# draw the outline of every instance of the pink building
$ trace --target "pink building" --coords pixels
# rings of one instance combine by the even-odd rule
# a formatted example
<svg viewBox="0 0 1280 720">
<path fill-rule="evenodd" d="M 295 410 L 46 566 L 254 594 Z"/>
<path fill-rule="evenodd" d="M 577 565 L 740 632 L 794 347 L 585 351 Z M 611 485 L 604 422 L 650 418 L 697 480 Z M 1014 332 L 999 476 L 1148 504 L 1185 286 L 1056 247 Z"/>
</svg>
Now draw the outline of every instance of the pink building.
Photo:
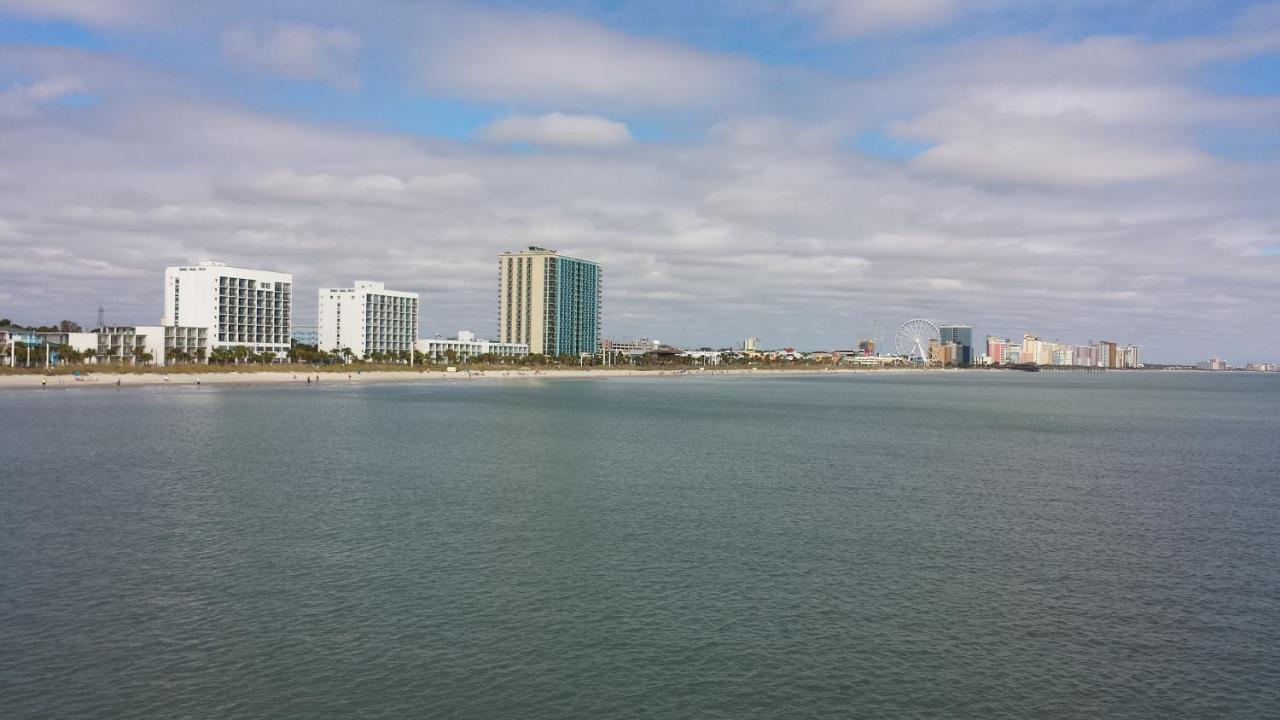
<svg viewBox="0 0 1280 720">
<path fill-rule="evenodd" d="M 991 363 L 997 365 L 1004 364 L 1006 357 L 1006 352 L 1008 341 L 992 336 L 988 336 L 987 341 L 987 353 Z"/>
</svg>

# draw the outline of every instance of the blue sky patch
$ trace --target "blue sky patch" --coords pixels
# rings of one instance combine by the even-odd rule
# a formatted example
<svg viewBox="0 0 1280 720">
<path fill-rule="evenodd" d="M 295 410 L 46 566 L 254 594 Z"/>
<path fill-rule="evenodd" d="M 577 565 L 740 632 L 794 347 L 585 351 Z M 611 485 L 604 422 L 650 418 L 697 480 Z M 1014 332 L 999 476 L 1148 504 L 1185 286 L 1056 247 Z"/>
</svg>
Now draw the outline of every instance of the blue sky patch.
<svg viewBox="0 0 1280 720">
<path fill-rule="evenodd" d="M 855 149 L 870 156 L 897 160 L 908 160 L 917 156 L 933 147 L 935 143 L 893 137 L 880 130 L 873 130 L 862 133 L 854 139 L 852 144 Z"/>
</svg>

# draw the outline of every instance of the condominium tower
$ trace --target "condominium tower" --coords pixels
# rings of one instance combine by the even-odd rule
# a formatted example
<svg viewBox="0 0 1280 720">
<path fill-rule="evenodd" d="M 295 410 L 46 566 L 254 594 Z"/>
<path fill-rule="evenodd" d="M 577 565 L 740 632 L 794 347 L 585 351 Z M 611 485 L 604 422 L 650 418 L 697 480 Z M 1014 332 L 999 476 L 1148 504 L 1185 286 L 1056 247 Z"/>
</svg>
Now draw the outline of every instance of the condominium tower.
<svg viewBox="0 0 1280 720">
<path fill-rule="evenodd" d="M 387 290 L 382 282 L 356 281 L 353 288 L 320 288 L 319 293 L 318 316 L 318 347 L 326 353 L 349 348 L 355 357 L 365 358 L 374 353 L 385 355 L 391 353 L 412 352 L 418 333 L 419 297 L 417 293 Z"/>
<path fill-rule="evenodd" d="M 289 351 L 292 319 L 292 275 L 287 273 L 230 267 L 220 262 L 206 261 L 193 266 L 166 267 L 163 327 L 208 328 L 207 345 L 209 349 L 245 346 L 254 352 L 274 352 L 281 356 Z"/>
<path fill-rule="evenodd" d="M 954 360 L 955 364 L 967 365 L 973 363 L 974 359 L 973 342 L 973 327 L 966 325 L 949 324 L 940 326 L 941 343 L 945 345 L 954 343 L 957 347 Z"/>
<path fill-rule="evenodd" d="M 499 257 L 499 336 L 502 343 L 527 343 L 532 354 L 563 355 L 595 354 L 598 350 L 601 324 L 601 268 L 597 263 L 559 255 L 556 251 L 530 246 L 526 251 L 501 253 Z"/>
</svg>

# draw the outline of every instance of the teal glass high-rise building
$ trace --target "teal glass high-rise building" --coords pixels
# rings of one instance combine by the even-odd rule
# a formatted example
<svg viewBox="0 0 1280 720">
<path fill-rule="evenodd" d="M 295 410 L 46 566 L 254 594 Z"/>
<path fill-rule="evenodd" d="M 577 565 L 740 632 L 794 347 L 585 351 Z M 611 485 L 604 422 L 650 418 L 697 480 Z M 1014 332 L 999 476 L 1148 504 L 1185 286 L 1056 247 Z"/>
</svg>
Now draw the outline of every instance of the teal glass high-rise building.
<svg viewBox="0 0 1280 720">
<path fill-rule="evenodd" d="M 958 347 L 957 363 L 964 365 L 974 363 L 973 328 L 967 325 L 940 325 L 940 342 L 944 344 L 955 343 Z"/>
<path fill-rule="evenodd" d="M 503 343 L 527 343 L 532 354 L 572 356 L 597 353 L 600 338 L 602 285 L 600 266 L 595 262 L 563 256 L 553 250 L 532 246 L 525 251 L 502 253 L 499 257 L 499 338 Z"/>
</svg>

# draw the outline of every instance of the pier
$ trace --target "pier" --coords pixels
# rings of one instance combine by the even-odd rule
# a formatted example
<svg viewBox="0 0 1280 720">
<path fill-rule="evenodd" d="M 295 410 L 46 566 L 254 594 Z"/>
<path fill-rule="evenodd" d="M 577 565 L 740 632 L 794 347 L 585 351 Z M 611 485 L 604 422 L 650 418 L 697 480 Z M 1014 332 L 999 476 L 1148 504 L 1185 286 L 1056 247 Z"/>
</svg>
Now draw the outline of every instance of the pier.
<svg viewBox="0 0 1280 720">
<path fill-rule="evenodd" d="M 1049 371 L 1058 372 L 1074 372 L 1097 373 L 1105 372 L 1108 368 L 1100 367 L 1073 365 L 1040 365 L 1033 363 L 1019 363 L 1004 366 L 1005 369 L 1033 372 Z"/>
</svg>

